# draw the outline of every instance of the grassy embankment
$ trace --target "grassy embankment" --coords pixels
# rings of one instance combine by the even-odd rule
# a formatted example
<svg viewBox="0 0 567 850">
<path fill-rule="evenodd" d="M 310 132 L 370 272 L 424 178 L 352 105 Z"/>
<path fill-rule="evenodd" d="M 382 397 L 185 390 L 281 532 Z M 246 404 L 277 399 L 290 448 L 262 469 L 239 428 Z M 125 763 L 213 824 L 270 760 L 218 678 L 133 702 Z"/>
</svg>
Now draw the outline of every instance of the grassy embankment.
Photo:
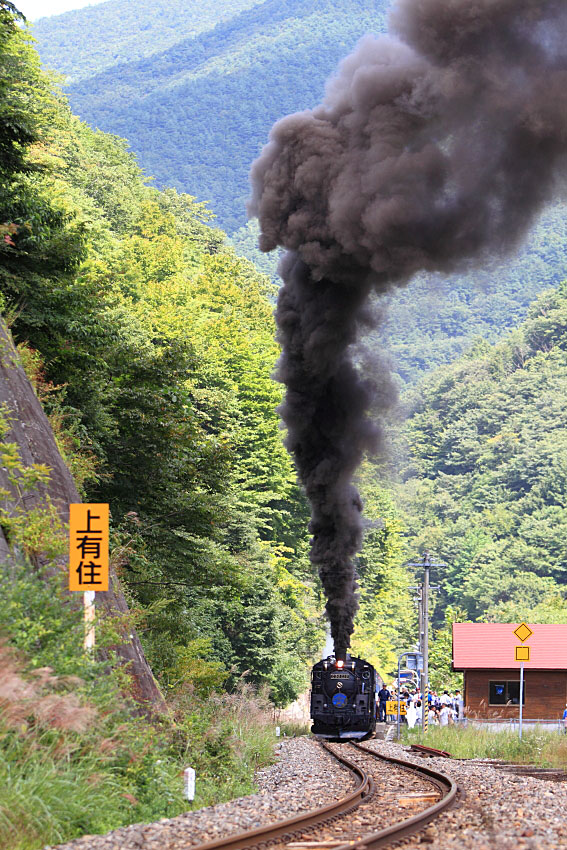
<svg viewBox="0 0 567 850">
<path fill-rule="evenodd" d="M 128 675 L 119 668 L 109 672 L 107 665 L 83 655 L 81 612 L 66 602 L 59 576 L 46 580 L 22 563 L 3 570 L 0 586 L 3 602 L 0 611 L 0 699 L 0 849 L 29 850 L 137 822 L 148 822 L 252 792 L 254 769 L 272 761 L 275 740 L 272 714 L 266 703 L 244 687 L 236 694 L 200 694 L 193 690 L 178 692 L 169 705 L 169 714 L 153 721 L 134 715 L 128 695 Z M 188 765 L 197 769 L 197 795 L 193 805 L 184 800 L 182 772 Z"/>
<path fill-rule="evenodd" d="M 456 758 L 481 758 L 500 759 L 520 764 L 532 764 L 538 766 L 563 768 L 567 767 L 567 736 L 561 732 L 529 729 L 523 731 L 523 736 L 520 742 L 517 731 L 497 731 L 484 728 L 466 727 L 441 727 L 431 726 L 426 737 L 420 730 L 404 730 L 404 742 L 408 744 L 415 743 L 422 743 L 432 747 L 448 751 Z"/>
</svg>

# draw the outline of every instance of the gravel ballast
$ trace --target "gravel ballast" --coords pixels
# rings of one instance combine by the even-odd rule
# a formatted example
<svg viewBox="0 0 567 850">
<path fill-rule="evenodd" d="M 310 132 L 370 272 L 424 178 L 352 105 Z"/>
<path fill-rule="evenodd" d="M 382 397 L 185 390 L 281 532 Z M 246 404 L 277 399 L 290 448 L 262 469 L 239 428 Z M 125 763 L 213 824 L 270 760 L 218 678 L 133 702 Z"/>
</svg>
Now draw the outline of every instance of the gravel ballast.
<svg viewBox="0 0 567 850">
<path fill-rule="evenodd" d="M 567 805 L 567 783 L 512 775 L 489 765 L 476 762 L 443 758 L 428 758 L 425 763 L 452 778 L 464 791 L 464 797 L 456 807 L 441 815 L 421 833 L 406 843 L 408 848 L 427 847 L 433 850 L 535 850 L 551 850 L 567 847 L 567 823 L 565 816 Z M 372 740 L 365 745 L 379 752 L 422 764 L 424 760 L 395 744 Z"/>
</svg>

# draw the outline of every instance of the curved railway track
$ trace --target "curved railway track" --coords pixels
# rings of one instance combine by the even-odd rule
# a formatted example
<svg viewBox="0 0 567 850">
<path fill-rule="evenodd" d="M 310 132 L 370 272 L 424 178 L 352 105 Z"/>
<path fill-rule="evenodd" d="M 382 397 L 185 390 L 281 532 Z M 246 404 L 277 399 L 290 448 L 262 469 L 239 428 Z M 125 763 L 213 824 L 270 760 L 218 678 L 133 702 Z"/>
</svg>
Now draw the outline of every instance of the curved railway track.
<svg viewBox="0 0 567 850">
<path fill-rule="evenodd" d="M 296 848 L 303 844 L 307 847 L 326 844 L 336 850 L 372 850 L 388 846 L 420 830 L 455 802 L 459 790 L 451 778 L 427 766 L 381 754 L 356 743 L 341 746 L 340 754 L 328 744 L 322 743 L 323 747 L 335 758 L 359 778 L 355 789 L 334 803 L 276 823 L 212 841 L 192 846 L 191 850 L 242 850 L 273 847 L 284 848 L 289 844 Z M 436 789 L 439 799 L 416 814 L 360 836 L 360 830 L 353 825 L 351 835 L 343 841 L 325 839 L 307 838 L 306 834 L 316 830 L 330 828 L 340 823 L 343 833 L 349 829 L 349 821 L 344 818 L 372 799 L 375 789 L 375 781 L 367 770 L 342 753 L 349 750 L 353 757 L 357 753 L 359 757 L 389 763 L 427 781 Z"/>
</svg>

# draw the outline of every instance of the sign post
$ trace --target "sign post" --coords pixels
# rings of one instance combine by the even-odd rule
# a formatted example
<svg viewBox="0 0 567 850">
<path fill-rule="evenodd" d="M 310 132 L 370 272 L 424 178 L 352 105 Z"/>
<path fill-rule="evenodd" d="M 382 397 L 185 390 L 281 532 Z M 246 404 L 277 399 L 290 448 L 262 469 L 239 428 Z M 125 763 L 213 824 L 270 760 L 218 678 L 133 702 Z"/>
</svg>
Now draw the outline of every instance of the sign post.
<svg viewBox="0 0 567 850">
<path fill-rule="evenodd" d="M 522 660 L 520 670 L 520 679 L 519 702 L 519 739 L 522 740 L 523 707 L 523 701 L 524 679 L 524 663 Z"/>
<path fill-rule="evenodd" d="M 84 613 L 85 636 L 84 637 L 84 647 L 86 651 L 93 651 L 95 644 L 95 616 L 96 612 L 95 603 L 95 591 L 85 591 L 83 595 Z"/>
<path fill-rule="evenodd" d="M 523 706 L 524 684 L 524 662 L 530 660 L 530 646 L 515 646 L 515 660 L 520 662 L 520 677 L 519 700 L 519 739 L 522 740 L 523 724 Z M 514 633 L 520 641 L 524 644 L 526 640 L 532 636 L 533 632 L 527 624 L 523 622 L 514 630 Z"/>
<path fill-rule="evenodd" d="M 84 650 L 91 653 L 95 645 L 95 591 L 109 591 L 109 504 L 70 504 L 69 590 L 83 592 L 85 633 L 84 638 Z"/>
</svg>

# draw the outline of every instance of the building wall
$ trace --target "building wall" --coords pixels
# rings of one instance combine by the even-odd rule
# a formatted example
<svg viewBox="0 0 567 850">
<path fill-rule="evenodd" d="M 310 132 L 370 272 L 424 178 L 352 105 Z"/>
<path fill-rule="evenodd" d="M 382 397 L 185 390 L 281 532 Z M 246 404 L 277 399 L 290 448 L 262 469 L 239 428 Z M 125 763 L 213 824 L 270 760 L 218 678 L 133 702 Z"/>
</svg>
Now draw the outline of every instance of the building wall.
<svg viewBox="0 0 567 850">
<path fill-rule="evenodd" d="M 527 669 L 527 664 L 524 672 L 525 698 L 523 714 L 524 719 L 557 719 L 562 717 L 567 701 L 567 671 L 546 671 Z M 489 681 L 519 681 L 519 669 L 513 670 L 466 670 L 464 677 L 464 699 L 467 716 L 472 717 L 477 716 L 483 718 L 515 718 L 519 716 L 519 705 L 489 705 Z"/>
</svg>

